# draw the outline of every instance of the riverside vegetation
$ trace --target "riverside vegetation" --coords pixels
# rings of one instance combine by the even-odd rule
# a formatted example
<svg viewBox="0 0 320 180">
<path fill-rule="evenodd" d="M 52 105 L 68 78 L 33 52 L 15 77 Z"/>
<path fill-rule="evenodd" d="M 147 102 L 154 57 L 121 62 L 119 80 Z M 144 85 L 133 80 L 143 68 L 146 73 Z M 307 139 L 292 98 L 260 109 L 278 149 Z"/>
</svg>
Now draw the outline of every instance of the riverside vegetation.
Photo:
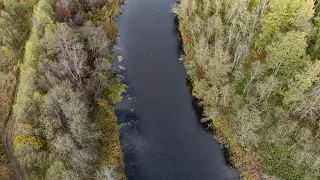
<svg viewBox="0 0 320 180">
<path fill-rule="evenodd" d="M 181 0 L 174 10 L 180 21 L 179 27 L 182 37 L 185 54 L 185 64 L 188 76 L 193 86 L 193 95 L 201 100 L 204 108 L 204 116 L 202 120 L 215 130 L 217 139 L 229 149 L 233 163 L 240 171 L 243 179 L 261 179 L 266 176 L 289 180 L 302 179 L 315 180 L 319 178 L 320 168 L 320 63 L 320 1 L 306 0 Z"/>
<path fill-rule="evenodd" d="M 124 179 L 122 154 L 120 146 L 117 122 L 114 113 L 114 104 L 121 102 L 121 94 L 125 88 L 116 77 L 112 64 L 113 58 L 110 54 L 110 46 L 116 37 L 116 26 L 113 19 L 120 13 L 121 0 L 112 0 L 108 1 L 100 0 L 89 1 L 83 0 L 41 0 L 37 1 L 5 1 L 4 8 L 9 13 L 1 14 L 0 26 L 1 64 L 6 62 L 6 66 L 1 67 L 1 82 L 11 71 L 16 73 L 18 67 L 20 67 L 20 75 L 18 91 L 13 110 L 13 117 L 15 121 L 14 139 L 12 144 L 14 156 L 21 167 L 23 173 L 30 179 Z M 10 4 L 25 9 L 25 13 L 20 16 L 21 9 L 17 10 L 10 14 Z M 14 75 L 14 84 L 7 82 L 14 87 L 17 82 L 18 75 Z M 12 100 L 5 106 L 10 107 Z M 17 68 L 6 68 L 12 65 Z M 28 30 L 31 26 L 30 36 Z M 11 97 L 15 92 L 11 91 Z"/>
</svg>

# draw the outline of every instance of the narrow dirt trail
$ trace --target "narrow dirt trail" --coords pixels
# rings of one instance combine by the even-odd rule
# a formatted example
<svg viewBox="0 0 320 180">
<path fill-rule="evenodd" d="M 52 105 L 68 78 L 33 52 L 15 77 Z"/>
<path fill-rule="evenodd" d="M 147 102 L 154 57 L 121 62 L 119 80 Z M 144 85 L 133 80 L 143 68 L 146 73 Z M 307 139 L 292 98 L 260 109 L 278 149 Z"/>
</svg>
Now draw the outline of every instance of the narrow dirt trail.
<svg viewBox="0 0 320 180">
<path fill-rule="evenodd" d="M 17 82 L 13 95 L 13 99 L 8 118 L 6 121 L 5 128 L 4 126 L 5 130 L 4 135 L 2 141 L 3 141 L 5 150 L 10 166 L 14 173 L 15 179 L 18 180 L 26 180 L 25 172 L 24 172 L 16 161 L 13 154 L 13 147 L 14 135 L 16 123 L 15 119 L 13 116 L 13 105 L 15 102 L 17 94 L 19 87 L 20 73 L 20 69 L 18 69 L 17 76 Z"/>
<path fill-rule="evenodd" d="M 6 128 L 4 129 L 6 130 L 4 136 L 4 142 L 6 154 L 9 161 L 11 167 L 14 172 L 15 178 L 17 180 L 25 180 L 25 174 L 21 169 L 21 168 L 17 162 L 16 161 L 13 155 L 13 144 L 14 136 L 15 122 L 12 117 L 11 117 L 7 124 Z"/>
</svg>

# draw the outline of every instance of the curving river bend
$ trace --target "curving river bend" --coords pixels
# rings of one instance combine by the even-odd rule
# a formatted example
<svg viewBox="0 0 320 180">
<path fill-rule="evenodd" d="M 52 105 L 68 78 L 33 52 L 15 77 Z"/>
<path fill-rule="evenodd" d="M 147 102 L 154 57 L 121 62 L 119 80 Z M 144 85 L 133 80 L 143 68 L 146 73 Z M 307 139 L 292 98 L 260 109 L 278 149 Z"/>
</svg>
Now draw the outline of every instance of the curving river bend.
<svg viewBox="0 0 320 180">
<path fill-rule="evenodd" d="M 126 177 L 130 180 L 228 180 L 239 179 L 238 172 L 227 163 L 224 154 L 219 145 L 214 139 L 211 131 L 207 131 L 205 127 L 199 123 L 199 113 L 193 101 L 191 89 L 187 81 L 184 66 L 178 60 L 183 53 L 175 19 L 175 15 L 171 12 L 171 6 L 177 1 L 173 0 L 128 0 L 124 6 L 123 13 L 118 20 L 119 39 L 114 50 L 115 56 L 122 56 L 114 63 L 128 88 L 123 102 L 117 106 L 116 112 L 120 126 L 121 143 L 124 155 Z"/>
</svg>

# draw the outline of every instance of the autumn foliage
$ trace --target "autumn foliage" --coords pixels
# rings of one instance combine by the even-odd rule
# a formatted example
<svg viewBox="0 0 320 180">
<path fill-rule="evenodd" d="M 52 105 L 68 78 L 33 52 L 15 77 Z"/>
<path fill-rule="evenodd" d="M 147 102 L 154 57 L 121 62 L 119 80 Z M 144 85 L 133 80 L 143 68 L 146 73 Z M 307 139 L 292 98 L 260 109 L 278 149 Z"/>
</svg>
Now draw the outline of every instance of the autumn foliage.
<svg viewBox="0 0 320 180">
<path fill-rule="evenodd" d="M 122 160 L 117 123 L 112 106 L 121 100 L 121 94 L 124 88 L 117 79 L 113 70 L 112 63 L 109 59 L 110 55 L 109 50 L 111 43 L 107 31 L 103 26 L 99 26 L 98 20 L 85 15 L 91 11 L 108 7 L 109 3 L 101 7 L 92 2 L 66 1 L 56 1 L 40 0 L 34 8 L 32 23 L 31 34 L 25 46 L 24 61 L 21 67 L 20 83 L 14 110 L 14 116 L 16 120 L 16 126 L 14 142 L 14 154 L 24 171 L 30 179 L 87 179 L 94 178 L 103 180 L 105 173 L 110 173 L 115 179 L 124 179 Z"/>
<path fill-rule="evenodd" d="M 320 171 L 320 132 L 319 77 L 320 73 L 319 48 L 319 1 L 305 0 L 226 0 L 218 1 L 214 0 L 194 1 L 180 0 L 180 3 L 173 9 L 179 18 L 179 28 L 181 32 L 185 53 L 187 73 L 193 85 L 193 95 L 202 100 L 205 118 L 201 122 L 206 122 L 215 130 L 217 138 L 229 149 L 233 163 L 240 171 L 243 178 L 248 179 L 261 179 L 265 177 L 275 177 L 279 179 L 317 179 Z"/>
</svg>

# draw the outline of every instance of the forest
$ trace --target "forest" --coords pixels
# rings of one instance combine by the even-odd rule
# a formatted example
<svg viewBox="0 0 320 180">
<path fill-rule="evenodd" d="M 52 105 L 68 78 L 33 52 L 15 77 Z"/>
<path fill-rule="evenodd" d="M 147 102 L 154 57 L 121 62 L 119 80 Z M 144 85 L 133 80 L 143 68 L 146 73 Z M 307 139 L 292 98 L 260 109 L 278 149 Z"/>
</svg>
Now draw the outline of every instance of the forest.
<svg viewBox="0 0 320 180">
<path fill-rule="evenodd" d="M 179 19 L 179 28 L 184 50 L 183 60 L 188 78 L 193 86 L 192 93 L 198 100 L 203 112 L 201 122 L 211 128 L 215 137 L 229 152 L 232 163 L 239 171 L 242 179 L 318 180 L 320 175 L 320 2 L 316 0 L 180 0 L 172 9 Z M 117 38 L 117 30 L 115 19 L 120 13 L 122 0 L 0 0 L 0 180 L 18 179 L 79 180 L 85 179 L 108 180 L 125 179 L 123 157 L 120 145 L 119 130 L 114 106 L 122 100 L 122 94 L 126 88 L 117 77 L 113 65 L 114 58 L 110 49 Z"/>
<path fill-rule="evenodd" d="M 180 0 L 173 10 L 179 16 L 179 26 L 185 54 L 184 58 L 188 77 L 192 83 L 194 96 L 200 100 L 204 110 L 202 121 L 214 130 L 216 138 L 229 150 L 233 164 L 238 169 L 244 179 L 261 179 L 266 177 L 291 180 L 315 180 L 319 178 L 320 168 L 320 57 L 320 1 L 305 0 Z"/>
<path fill-rule="evenodd" d="M 118 127 L 114 111 L 114 105 L 122 100 L 121 93 L 126 89 L 117 78 L 112 65 L 113 58 L 110 54 L 110 48 L 117 35 L 116 25 L 114 20 L 120 13 L 121 0 L 104 1 L 100 0 L 44 0 L 22 1 L 6 0 L 1 8 L 0 25 L 0 59 L 1 115 L 1 136 L 4 136 L 4 131 L 9 121 L 14 121 L 11 144 L 13 157 L 18 164 L 19 170 L 14 170 L 27 179 L 73 179 L 124 179 L 122 153 L 120 147 Z M 8 158 L 4 150 L 5 141 L 2 141 L 0 148 L 1 157 L 0 161 L 1 179 L 12 179 L 13 174 L 8 165 Z M 11 118 L 10 108 L 14 101 Z"/>
</svg>

